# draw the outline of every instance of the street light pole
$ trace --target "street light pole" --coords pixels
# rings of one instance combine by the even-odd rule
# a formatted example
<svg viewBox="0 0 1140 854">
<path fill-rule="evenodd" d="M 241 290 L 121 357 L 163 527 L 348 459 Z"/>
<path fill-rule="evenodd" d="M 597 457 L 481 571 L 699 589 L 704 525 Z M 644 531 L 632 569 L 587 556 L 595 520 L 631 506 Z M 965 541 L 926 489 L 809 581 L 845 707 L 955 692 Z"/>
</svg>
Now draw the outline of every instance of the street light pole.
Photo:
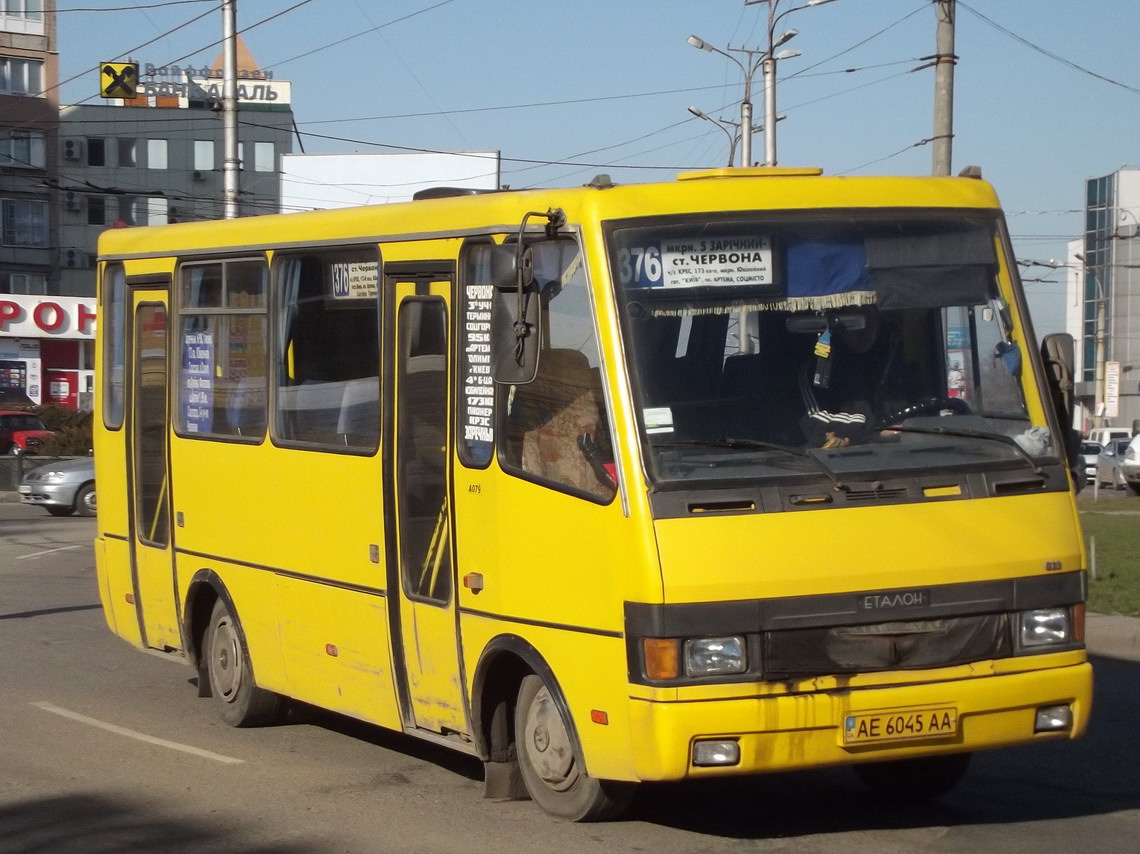
<svg viewBox="0 0 1140 854">
<path fill-rule="evenodd" d="M 799 52 L 782 55 L 775 54 L 775 48 L 784 43 L 797 34 L 797 30 L 789 30 L 777 39 L 775 32 L 777 25 L 781 19 L 796 11 L 829 3 L 835 0 L 811 0 L 800 6 L 793 7 L 777 14 L 777 8 L 780 0 L 744 0 L 745 6 L 763 2 L 767 4 L 767 49 L 764 53 L 761 61 L 764 76 L 765 136 L 765 166 L 777 166 L 776 113 L 776 70 L 777 60 L 797 55 Z"/>
<path fill-rule="evenodd" d="M 955 0 L 936 0 L 937 11 L 936 53 L 934 58 L 935 78 L 934 122 L 932 144 L 932 174 L 936 176 L 949 176 L 951 172 L 951 163 L 953 128 L 953 93 L 955 57 L 954 51 L 955 31 Z"/>
<path fill-rule="evenodd" d="M 223 181 L 223 218 L 228 219 L 238 218 L 239 177 L 240 161 L 238 150 L 237 99 L 236 78 L 236 0 L 222 0 L 223 30 L 223 80 L 222 93 L 223 139 L 222 173 Z"/>
</svg>

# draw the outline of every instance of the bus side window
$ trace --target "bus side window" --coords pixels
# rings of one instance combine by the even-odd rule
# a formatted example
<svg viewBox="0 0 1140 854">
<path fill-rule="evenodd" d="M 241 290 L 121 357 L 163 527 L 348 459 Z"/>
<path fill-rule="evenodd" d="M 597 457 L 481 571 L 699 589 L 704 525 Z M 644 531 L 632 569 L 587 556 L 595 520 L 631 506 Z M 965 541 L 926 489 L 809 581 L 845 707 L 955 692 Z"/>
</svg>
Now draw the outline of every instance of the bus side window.
<svg viewBox="0 0 1140 854">
<path fill-rule="evenodd" d="M 549 345 L 540 351 L 536 379 L 529 384 L 511 386 L 506 397 L 506 415 L 501 461 L 506 469 L 516 469 L 533 478 L 608 501 L 616 491 L 616 477 L 601 380 L 600 359 L 586 281 L 577 245 L 571 240 L 543 241 L 533 247 L 534 268 L 541 295 L 544 342 Z"/>
<path fill-rule="evenodd" d="M 277 322 L 280 332 L 276 378 L 277 388 L 274 436 L 280 440 L 357 451 L 375 451 L 379 440 L 379 321 L 377 312 L 379 260 L 375 247 L 278 256 L 274 268 L 278 295 Z"/>
<path fill-rule="evenodd" d="M 179 330 L 180 368 L 177 391 L 177 429 L 181 436 L 207 436 L 214 439 L 259 441 L 265 436 L 267 403 L 267 293 L 268 269 L 263 257 L 182 264 L 179 274 Z"/>
</svg>

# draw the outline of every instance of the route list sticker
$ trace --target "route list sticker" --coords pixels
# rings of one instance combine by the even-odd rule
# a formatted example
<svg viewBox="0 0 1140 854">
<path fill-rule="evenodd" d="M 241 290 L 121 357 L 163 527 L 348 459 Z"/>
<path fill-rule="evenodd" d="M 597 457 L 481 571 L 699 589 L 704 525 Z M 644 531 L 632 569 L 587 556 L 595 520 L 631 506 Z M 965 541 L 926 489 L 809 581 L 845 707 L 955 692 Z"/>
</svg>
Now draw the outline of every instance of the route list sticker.
<svg viewBox="0 0 1140 854">
<path fill-rule="evenodd" d="M 668 239 L 653 245 L 624 248 L 619 251 L 619 268 L 622 285 L 651 288 L 738 287 L 769 287 L 774 283 L 771 240 L 768 236 L 739 235 L 732 236 Z"/>
</svg>

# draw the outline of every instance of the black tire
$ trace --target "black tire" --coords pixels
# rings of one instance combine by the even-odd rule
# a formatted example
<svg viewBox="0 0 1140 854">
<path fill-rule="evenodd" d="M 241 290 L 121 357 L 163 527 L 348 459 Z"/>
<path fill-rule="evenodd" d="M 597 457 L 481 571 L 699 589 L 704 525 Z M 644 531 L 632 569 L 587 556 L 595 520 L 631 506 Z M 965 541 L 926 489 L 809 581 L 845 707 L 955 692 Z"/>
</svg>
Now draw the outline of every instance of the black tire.
<svg viewBox="0 0 1140 854">
<path fill-rule="evenodd" d="M 574 749 L 568 729 L 549 689 L 537 675 L 527 675 L 521 683 L 515 712 L 515 736 L 519 767 L 527 790 L 533 800 L 545 811 L 553 815 L 575 821 L 598 821 L 616 818 L 626 809 L 635 789 L 635 784 L 599 780 L 586 774 Z"/>
<path fill-rule="evenodd" d="M 897 803 L 909 804 L 920 803 L 938 798 L 950 792 L 960 781 L 968 769 L 971 757 L 970 752 L 855 765 L 856 772 L 864 784 L 876 794 Z"/>
<path fill-rule="evenodd" d="M 74 500 L 74 509 L 80 516 L 89 517 L 97 516 L 95 484 L 91 483 L 85 485 L 79 489 Z"/>
<path fill-rule="evenodd" d="M 1129 483 L 1128 486 L 1130 488 L 1134 495 L 1140 496 L 1140 483 Z"/>
<path fill-rule="evenodd" d="M 259 688 L 254 684 L 250 662 L 237 619 L 220 598 L 214 606 L 204 640 L 203 653 L 210 690 L 223 721 L 234 727 L 252 727 L 270 725 L 277 719 L 283 699 L 276 693 Z"/>
<path fill-rule="evenodd" d="M 46 506 L 45 508 L 52 516 L 63 517 L 71 516 L 74 512 L 73 508 L 60 506 Z"/>
<path fill-rule="evenodd" d="M 13 442 L 8 447 L 5 451 L 6 454 L 12 456 L 19 456 L 21 453 L 21 449 L 17 444 Z"/>
</svg>

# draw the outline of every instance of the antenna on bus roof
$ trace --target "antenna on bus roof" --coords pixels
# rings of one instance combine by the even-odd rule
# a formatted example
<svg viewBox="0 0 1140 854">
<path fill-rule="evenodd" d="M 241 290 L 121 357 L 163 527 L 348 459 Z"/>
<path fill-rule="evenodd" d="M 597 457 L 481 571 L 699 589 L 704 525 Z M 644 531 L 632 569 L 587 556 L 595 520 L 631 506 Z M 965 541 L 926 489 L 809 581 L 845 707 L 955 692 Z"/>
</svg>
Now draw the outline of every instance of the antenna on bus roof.
<svg viewBox="0 0 1140 854">
<path fill-rule="evenodd" d="M 600 173 L 584 186 L 591 187 L 597 189 L 608 189 L 616 186 L 608 173 Z"/>
</svg>

